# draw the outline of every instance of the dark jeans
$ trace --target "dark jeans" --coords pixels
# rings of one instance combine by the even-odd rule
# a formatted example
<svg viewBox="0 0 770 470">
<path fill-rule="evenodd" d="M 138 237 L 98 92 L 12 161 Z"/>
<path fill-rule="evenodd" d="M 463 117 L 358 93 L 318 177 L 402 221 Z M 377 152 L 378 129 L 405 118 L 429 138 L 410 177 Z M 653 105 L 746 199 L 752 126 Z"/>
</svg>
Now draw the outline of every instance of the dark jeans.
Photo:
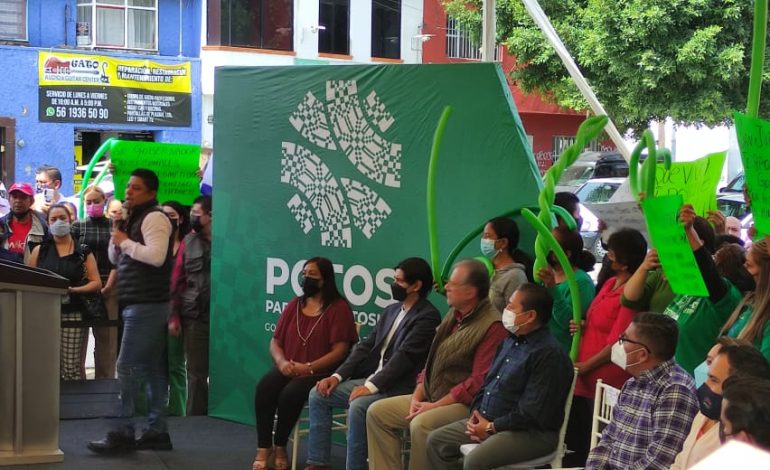
<svg viewBox="0 0 770 470">
<path fill-rule="evenodd" d="M 568 449 L 574 452 L 566 455 L 563 460 L 563 467 L 584 467 L 590 450 L 590 442 L 591 436 L 593 400 L 584 397 L 574 396 L 565 438 L 565 443 Z"/>
<path fill-rule="evenodd" d="M 258 448 L 269 448 L 273 446 L 285 447 L 291 432 L 298 419 L 307 400 L 310 391 L 318 381 L 330 375 L 326 373 L 294 378 L 284 376 L 275 366 L 263 376 L 256 387 L 255 400 L 255 410 Z M 275 421 L 275 434 L 272 433 Z M 277 410 L 277 423 L 275 420 Z"/>
</svg>

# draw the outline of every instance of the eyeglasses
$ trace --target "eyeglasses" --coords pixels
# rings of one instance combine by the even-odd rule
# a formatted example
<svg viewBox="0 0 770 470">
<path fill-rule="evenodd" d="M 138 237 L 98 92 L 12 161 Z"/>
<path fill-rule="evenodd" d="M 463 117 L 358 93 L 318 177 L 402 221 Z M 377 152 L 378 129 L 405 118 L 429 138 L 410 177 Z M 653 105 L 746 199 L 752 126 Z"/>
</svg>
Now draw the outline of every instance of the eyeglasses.
<svg viewBox="0 0 770 470">
<path fill-rule="evenodd" d="M 743 430 L 735 430 L 734 428 L 733 432 L 729 433 L 725 433 L 723 424 L 720 420 L 718 431 L 719 439 L 722 444 L 726 443 L 727 438 L 735 435 L 741 432 Z"/>
<path fill-rule="evenodd" d="M 618 341 L 619 344 L 622 345 L 627 342 L 627 343 L 634 344 L 641 346 L 650 353 L 650 349 L 643 343 L 636 341 L 630 339 L 625 336 L 625 334 L 623 334 L 619 336 Z"/>
</svg>

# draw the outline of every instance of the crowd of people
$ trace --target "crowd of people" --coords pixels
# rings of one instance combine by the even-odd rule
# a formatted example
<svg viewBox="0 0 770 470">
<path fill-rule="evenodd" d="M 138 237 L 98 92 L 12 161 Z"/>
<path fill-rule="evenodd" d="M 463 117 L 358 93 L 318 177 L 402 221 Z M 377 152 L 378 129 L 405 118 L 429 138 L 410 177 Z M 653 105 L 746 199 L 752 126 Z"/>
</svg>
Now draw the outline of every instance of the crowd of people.
<svg viewBox="0 0 770 470">
<path fill-rule="evenodd" d="M 479 248 L 490 263 L 468 258 L 457 263 L 445 283 L 447 313 L 428 299 L 436 284 L 429 263 L 414 256 L 396 263 L 391 288 L 393 303 L 383 310 L 375 327 L 361 339 L 350 305 L 337 288 L 332 260 L 316 256 L 304 262 L 300 295 L 286 304 L 267 350 L 275 365 L 258 380 L 254 397 L 257 441 L 253 470 L 289 468 L 287 441 L 306 404 L 309 409 L 307 470 L 330 469 L 335 409 L 347 409 L 346 469 L 396 469 L 408 462 L 409 469 L 492 468 L 545 456 L 557 448 L 561 426 L 567 419 L 565 465 L 597 469 L 688 469 L 733 438 L 770 451 L 770 247 L 766 236 L 747 243 L 734 235 L 732 221 L 716 212 L 703 219 L 687 204 L 678 215 L 709 295 L 701 297 L 673 293 L 657 254 L 640 231 L 619 227 L 608 236 L 597 284 L 588 275 L 598 260 L 584 249 L 580 233 L 559 216 L 552 232 L 574 270 L 578 289 L 570 291 L 565 272 L 552 252 L 533 282 L 533 260 L 519 246 L 519 229 L 513 218 L 492 218 L 484 227 Z M 1 257 L 54 271 L 70 280 L 71 286 L 61 305 L 64 322 L 87 319 L 91 297 L 101 296 L 108 320 L 122 319 L 120 346 L 113 330 L 94 328 L 96 377 L 119 377 L 123 417 L 104 439 L 88 443 L 93 451 L 103 453 L 172 448 L 165 414 L 206 414 L 208 409 L 208 351 L 212 214 L 211 197 L 201 195 L 189 209 L 173 201 L 157 202 L 158 178 L 151 170 L 133 171 L 123 201 L 109 200 L 97 186 L 84 191 L 86 216 L 80 219 L 58 194 L 61 175 L 49 166 L 39 171 L 36 188 L 21 182 L 9 189 L 11 212 L 0 220 Z M 83 379 L 85 328 L 66 328 L 61 333 L 62 379 Z M 597 446 L 590 448 L 593 408 L 598 380 L 621 390 L 610 421 Z M 136 440 L 132 421 L 142 390 L 147 390 L 148 425 Z M 558 193 L 555 200 L 568 213 L 579 219 L 578 199 L 572 194 Z M 573 321 L 572 295 L 579 296 L 583 321 Z M 575 332 L 582 333 L 575 362 L 568 357 Z M 574 382 L 574 396 L 567 416 L 564 408 Z M 460 450 L 464 444 L 479 444 L 469 452 Z"/>
<path fill-rule="evenodd" d="M 60 376 L 61 380 L 84 380 L 89 324 L 93 326 L 94 348 L 94 378 L 120 380 L 121 419 L 103 440 L 89 442 L 92 451 L 107 453 L 138 449 L 172 449 L 166 423 L 166 415 L 205 415 L 208 411 L 208 362 L 212 197 L 200 195 L 189 208 L 175 201 L 159 202 L 156 197 L 161 183 L 153 170 L 139 169 L 132 172 L 122 201 L 108 197 L 99 186 L 88 186 L 83 193 L 85 212 L 80 219 L 73 201 L 61 195 L 61 171 L 44 165 L 37 170 L 34 187 L 24 182 L 13 184 L 8 191 L 10 211 L 0 219 L 0 258 L 48 270 L 67 279 L 70 285 L 61 305 Z M 132 416 L 145 413 L 149 420 L 140 438 L 136 440 Z"/>
<path fill-rule="evenodd" d="M 427 261 L 411 257 L 397 263 L 391 289 L 394 303 L 385 309 L 373 330 L 356 343 L 351 309 L 337 291 L 330 259 L 312 258 L 304 264 L 301 293 L 284 308 L 269 349 L 276 366 L 258 382 L 255 397 L 258 447 L 252 470 L 289 468 L 286 446 L 289 434 L 306 402 L 309 408 L 307 470 L 331 469 L 331 440 L 335 409 L 347 409 L 346 469 L 402 469 L 408 447 L 408 469 L 495 468 L 548 455 L 556 449 L 562 424 L 567 420 L 565 465 L 597 469 L 690 468 L 729 439 L 738 439 L 770 451 L 770 327 L 768 243 L 760 237 L 749 246 L 728 232 L 729 220 L 716 212 L 700 218 L 688 204 L 678 215 L 709 293 L 708 298 L 674 294 L 656 255 L 641 232 L 625 227 L 610 233 L 597 286 L 588 275 L 598 260 L 584 249 L 581 235 L 561 219 L 552 232 L 571 264 L 579 288 L 574 294 L 568 287 L 565 273 L 552 252 L 537 284 L 532 282 L 532 261 L 519 247 L 519 229 L 512 218 L 494 218 L 485 225 L 479 247 L 494 269 L 473 258 L 456 263 L 446 284 L 447 313 L 443 316 L 427 298 L 435 281 Z M 597 446 L 590 447 L 594 399 L 598 380 L 621 390 L 612 418 Z M 555 199 L 570 215 L 579 216 L 577 197 L 561 192 Z M 584 320 L 578 324 L 573 321 L 571 295 L 579 295 Z M 578 329 L 582 334 L 576 362 L 568 358 L 573 336 Z M 569 416 L 563 412 L 574 376 L 575 388 Z M 460 447 L 470 443 L 480 444 L 468 453 Z"/>
</svg>

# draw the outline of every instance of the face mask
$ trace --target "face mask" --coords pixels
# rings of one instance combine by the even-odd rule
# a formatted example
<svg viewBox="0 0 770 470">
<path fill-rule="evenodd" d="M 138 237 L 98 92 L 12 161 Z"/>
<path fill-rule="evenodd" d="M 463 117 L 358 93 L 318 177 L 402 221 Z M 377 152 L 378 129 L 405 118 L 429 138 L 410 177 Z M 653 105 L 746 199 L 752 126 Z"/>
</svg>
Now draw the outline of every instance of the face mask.
<svg viewBox="0 0 770 470">
<path fill-rule="evenodd" d="M 400 285 L 395 282 L 391 284 L 391 291 L 393 299 L 397 301 L 401 302 L 405 300 L 408 294 L 406 289 Z"/>
<path fill-rule="evenodd" d="M 491 259 L 495 257 L 498 252 L 495 248 L 495 244 L 496 240 L 487 239 L 482 237 L 480 245 L 480 248 L 483 255 Z"/>
<path fill-rule="evenodd" d="M 196 232 L 200 232 L 203 230 L 203 226 L 200 220 L 200 216 L 191 215 L 190 218 L 190 225 L 192 229 Z"/>
<path fill-rule="evenodd" d="M 708 376 L 708 365 L 705 360 L 698 366 L 694 369 L 694 379 L 697 388 L 704 384 Z"/>
<path fill-rule="evenodd" d="M 99 218 L 104 216 L 104 204 L 93 204 L 87 206 L 86 210 L 89 217 L 94 218 Z"/>
<path fill-rule="evenodd" d="M 707 384 L 704 383 L 698 388 L 697 393 L 699 401 L 701 414 L 712 420 L 719 420 L 721 411 L 722 399 L 722 395 L 717 394 L 710 389 Z"/>
<path fill-rule="evenodd" d="M 54 236 L 61 237 L 68 235 L 71 231 L 71 223 L 60 220 L 58 220 L 49 226 L 50 231 Z"/>
<path fill-rule="evenodd" d="M 519 331 L 521 326 L 528 324 L 531 320 L 528 321 L 521 324 L 515 324 L 515 320 L 518 315 L 512 311 L 506 308 L 502 315 L 502 322 L 505 329 L 508 330 L 511 334 L 515 334 Z"/>
<path fill-rule="evenodd" d="M 314 295 L 320 291 L 320 279 L 305 277 L 303 281 L 302 287 L 305 297 L 309 297 Z"/>
<path fill-rule="evenodd" d="M 627 370 L 628 367 L 632 367 L 642 362 L 640 361 L 630 364 L 627 363 L 629 353 L 626 352 L 624 346 L 619 343 L 620 342 L 615 342 L 612 347 L 611 352 L 611 362 L 615 364 L 623 370 Z M 645 348 L 639 348 L 637 349 L 630 352 L 632 353 L 638 351 Z"/>
</svg>

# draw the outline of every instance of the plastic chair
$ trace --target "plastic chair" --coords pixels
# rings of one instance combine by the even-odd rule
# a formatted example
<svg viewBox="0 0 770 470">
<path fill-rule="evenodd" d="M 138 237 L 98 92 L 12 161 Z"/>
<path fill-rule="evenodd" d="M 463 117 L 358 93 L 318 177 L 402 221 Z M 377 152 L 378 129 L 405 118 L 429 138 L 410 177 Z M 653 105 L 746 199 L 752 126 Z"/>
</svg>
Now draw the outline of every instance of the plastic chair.
<svg viewBox="0 0 770 470">
<path fill-rule="evenodd" d="M 590 447 L 593 448 L 597 445 L 601 437 L 604 428 L 610 422 L 612 415 L 612 411 L 619 397 L 620 391 L 616 388 L 604 383 L 600 378 L 596 385 L 594 407 L 592 421 L 591 440 Z"/>
<path fill-rule="evenodd" d="M 292 470 L 297 470 L 297 465 L 298 449 L 303 436 L 309 435 L 309 425 L 308 406 L 306 405 L 303 410 L 302 414 L 298 420 L 291 435 L 289 440 L 292 442 L 291 463 Z M 332 432 L 338 431 L 345 432 L 347 431 L 347 410 L 341 410 L 341 412 L 332 415 Z"/>
<path fill-rule="evenodd" d="M 504 466 L 497 468 L 501 470 L 527 469 L 545 465 L 549 465 L 553 468 L 559 468 L 562 464 L 562 459 L 566 453 L 567 449 L 564 443 L 573 397 L 578 369 L 574 369 L 573 378 L 565 404 L 564 409 L 564 418 L 559 431 L 557 448 L 551 453 L 541 457 Z M 480 444 L 465 444 L 460 446 L 460 450 L 463 456 L 467 455 Z"/>
</svg>

